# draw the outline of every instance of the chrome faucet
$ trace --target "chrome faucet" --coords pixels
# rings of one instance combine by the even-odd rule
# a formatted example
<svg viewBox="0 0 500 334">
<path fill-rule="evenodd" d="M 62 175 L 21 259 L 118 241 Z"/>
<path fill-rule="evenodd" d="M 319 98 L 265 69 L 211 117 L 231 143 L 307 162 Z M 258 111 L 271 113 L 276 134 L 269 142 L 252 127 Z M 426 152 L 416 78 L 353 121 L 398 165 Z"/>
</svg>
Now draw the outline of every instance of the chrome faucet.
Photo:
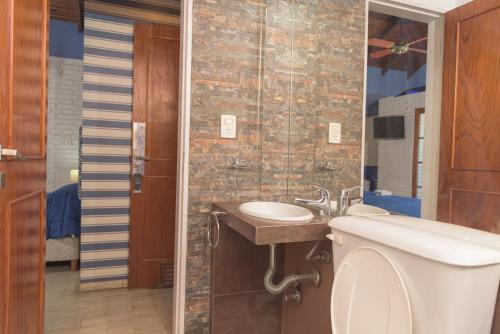
<svg viewBox="0 0 500 334">
<path fill-rule="evenodd" d="M 359 190 L 361 193 L 361 186 L 357 186 L 350 188 L 342 189 L 338 196 L 337 203 L 337 208 L 336 212 L 337 216 L 345 216 L 352 200 L 353 199 L 357 199 L 351 197 L 351 193 L 356 190 Z M 356 198 L 358 198 L 362 199 L 361 194 Z"/>
<path fill-rule="evenodd" d="M 312 185 L 311 186 L 312 188 L 320 192 L 320 199 L 316 200 L 296 198 L 294 203 L 305 205 L 314 208 L 318 210 L 321 216 L 327 216 L 331 214 L 331 198 L 330 193 L 327 189 Z"/>
<path fill-rule="evenodd" d="M 241 160 L 237 159 L 235 159 L 234 161 L 233 159 L 233 164 L 228 168 L 232 169 L 248 169 L 248 165 Z"/>
</svg>

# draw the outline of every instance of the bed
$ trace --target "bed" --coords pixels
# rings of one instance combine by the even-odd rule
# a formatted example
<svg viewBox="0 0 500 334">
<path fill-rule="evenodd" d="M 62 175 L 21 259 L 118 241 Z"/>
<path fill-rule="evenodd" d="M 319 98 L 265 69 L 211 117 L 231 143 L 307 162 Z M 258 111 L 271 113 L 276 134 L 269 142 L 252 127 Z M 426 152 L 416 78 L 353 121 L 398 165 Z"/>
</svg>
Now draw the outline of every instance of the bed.
<svg viewBox="0 0 500 334">
<path fill-rule="evenodd" d="M 80 256 L 81 209 L 80 201 L 78 197 L 78 184 L 70 184 L 62 187 L 53 192 L 47 194 L 46 227 L 46 262 L 71 261 L 71 270 L 77 270 Z"/>
<path fill-rule="evenodd" d="M 364 191 L 363 202 L 365 204 L 371 205 L 382 208 L 394 214 L 394 213 L 399 214 L 420 218 L 421 214 L 421 200 L 417 198 L 413 198 L 397 196 L 377 196 L 374 192 L 368 191 Z"/>
</svg>

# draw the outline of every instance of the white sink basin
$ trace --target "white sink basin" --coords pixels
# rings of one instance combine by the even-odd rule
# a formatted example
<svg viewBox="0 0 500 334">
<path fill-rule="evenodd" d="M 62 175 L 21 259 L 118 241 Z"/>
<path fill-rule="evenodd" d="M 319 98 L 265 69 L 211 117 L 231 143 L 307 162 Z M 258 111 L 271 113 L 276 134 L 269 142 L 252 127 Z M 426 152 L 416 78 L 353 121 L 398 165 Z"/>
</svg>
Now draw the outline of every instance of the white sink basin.
<svg viewBox="0 0 500 334">
<path fill-rule="evenodd" d="M 390 214 L 387 210 L 373 206 L 360 203 L 358 203 L 349 207 L 347 211 L 347 215 L 354 216 L 371 216 L 390 215 Z"/>
<path fill-rule="evenodd" d="M 348 209 L 347 215 L 352 216 L 370 216 L 391 215 L 389 214 L 391 213 L 384 209 L 369 205 L 361 203 L 358 203 L 351 205 Z M 336 212 L 337 205 L 337 201 L 331 201 L 331 206 L 333 214 L 334 213 Z"/>
<path fill-rule="evenodd" d="M 243 213 L 257 218 L 280 221 L 293 222 L 301 222 L 309 220 L 314 217 L 312 212 L 305 208 L 296 205 L 276 202 L 247 202 L 239 205 L 239 210 Z"/>
</svg>

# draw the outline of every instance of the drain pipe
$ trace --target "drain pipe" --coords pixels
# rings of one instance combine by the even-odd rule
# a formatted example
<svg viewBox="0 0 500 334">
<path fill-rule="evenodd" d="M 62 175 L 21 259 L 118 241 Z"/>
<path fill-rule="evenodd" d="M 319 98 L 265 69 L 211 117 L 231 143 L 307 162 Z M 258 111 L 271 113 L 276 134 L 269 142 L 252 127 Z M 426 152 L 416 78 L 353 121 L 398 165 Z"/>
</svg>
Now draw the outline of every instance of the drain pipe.
<svg viewBox="0 0 500 334">
<path fill-rule="evenodd" d="M 271 294 L 275 295 L 282 294 L 287 288 L 292 287 L 296 287 L 301 283 L 308 282 L 312 282 L 314 286 L 318 286 L 320 282 L 320 275 L 319 271 L 315 267 L 313 273 L 307 274 L 297 274 L 288 276 L 282 280 L 279 284 L 274 284 L 273 281 L 276 271 L 276 244 L 270 244 L 270 263 L 264 277 L 264 285 L 267 291 Z"/>
</svg>

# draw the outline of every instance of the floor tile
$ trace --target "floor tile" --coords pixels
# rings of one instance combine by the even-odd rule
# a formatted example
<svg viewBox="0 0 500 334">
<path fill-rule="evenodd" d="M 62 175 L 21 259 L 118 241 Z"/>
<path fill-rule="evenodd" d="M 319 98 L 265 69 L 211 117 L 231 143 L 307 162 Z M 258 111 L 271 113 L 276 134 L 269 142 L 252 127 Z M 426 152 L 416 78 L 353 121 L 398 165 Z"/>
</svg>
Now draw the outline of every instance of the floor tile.
<svg viewBox="0 0 500 334">
<path fill-rule="evenodd" d="M 45 334 L 112 334 L 116 333 L 123 334 L 171 334 L 173 302 L 172 289 L 134 290 L 123 289 L 83 292 L 79 291 L 79 273 L 52 267 L 47 269 L 46 278 Z"/>
</svg>

